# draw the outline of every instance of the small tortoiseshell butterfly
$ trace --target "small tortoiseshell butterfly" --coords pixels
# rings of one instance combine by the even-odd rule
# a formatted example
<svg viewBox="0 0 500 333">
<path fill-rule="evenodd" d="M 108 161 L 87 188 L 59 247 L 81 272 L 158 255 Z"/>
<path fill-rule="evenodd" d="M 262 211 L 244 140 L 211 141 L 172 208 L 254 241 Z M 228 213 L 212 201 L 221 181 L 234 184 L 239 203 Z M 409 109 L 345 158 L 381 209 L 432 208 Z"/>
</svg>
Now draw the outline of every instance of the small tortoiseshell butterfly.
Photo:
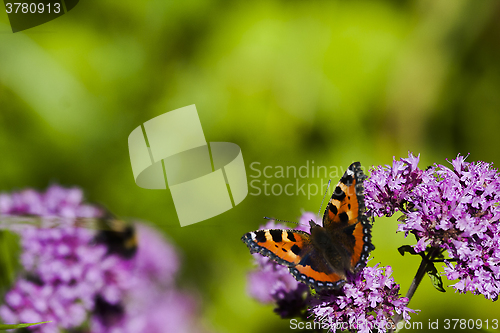
<svg viewBox="0 0 500 333">
<path fill-rule="evenodd" d="M 350 165 L 338 183 L 326 208 L 323 218 L 323 226 L 318 225 L 312 219 L 309 223 L 311 227 L 310 234 L 299 230 L 277 229 L 260 230 L 246 233 L 242 238 L 252 253 L 259 253 L 268 257 L 280 264 L 288 267 L 293 276 L 299 281 L 309 285 L 318 291 L 329 289 L 337 289 L 344 285 L 349 276 L 356 274 L 365 267 L 369 252 L 375 248 L 371 243 L 371 225 L 366 215 L 363 190 L 363 181 L 366 177 L 361 169 L 360 162 L 355 162 Z"/>
</svg>

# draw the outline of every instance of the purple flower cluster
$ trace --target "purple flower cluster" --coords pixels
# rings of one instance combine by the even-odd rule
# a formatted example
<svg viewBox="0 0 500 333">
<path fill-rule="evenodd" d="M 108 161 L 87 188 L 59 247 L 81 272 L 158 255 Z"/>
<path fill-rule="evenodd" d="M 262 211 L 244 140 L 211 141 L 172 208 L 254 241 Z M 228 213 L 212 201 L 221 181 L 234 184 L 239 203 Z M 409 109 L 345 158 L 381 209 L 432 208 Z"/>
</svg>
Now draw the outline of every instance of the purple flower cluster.
<svg viewBox="0 0 500 333">
<path fill-rule="evenodd" d="M 376 331 L 385 332 L 396 327 L 392 317 L 399 313 L 405 321 L 410 319 L 409 313 L 416 313 L 407 307 L 408 299 L 399 295 L 399 285 L 394 282 L 391 267 L 379 268 L 378 264 L 373 267 L 365 267 L 354 280 L 345 284 L 342 289 L 323 292 L 318 297 L 311 300 L 311 312 L 315 315 L 314 321 L 320 323 L 322 327 L 327 326 L 331 332 L 344 331 L 366 333 Z"/>
<path fill-rule="evenodd" d="M 122 260 L 122 264 L 127 265 L 117 270 L 126 272 L 128 283 L 120 289 L 122 296 L 119 303 L 110 301 L 105 297 L 99 298 L 98 311 L 94 310 L 94 314 L 91 320 L 91 333 L 124 332 L 196 332 L 200 330 L 194 317 L 197 310 L 196 299 L 175 289 L 174 281 L 179 265 L 179 259 L 173 247 L 169 244 L 152 229 L 141 224 L 136 224 L 138 241 L 139 246 L 136 255 L 131 259 L 127 261 Z"/>
<path fill-rule="evenodd" d="M 21 262 L 27 274 L 19 279 L 5 297 L 6 304 L 0 308 L 0 314 L 4 321 L 9 323 L 51 321 L 51 323 L 36 327 L 42 332 L 58 332 L 57 327 L 68 328 L 79 326 L 85 321 L 87 311 L 93 308 L 95 293 L 107 286 L 101 273 L 113 268 L 115 258 L 105 258 L 106 250 L 104 246 L 88 247 L 94 236 L 93 231 L 64 225 L 59 228 L 37 228 L 28 224 L 14 225 L 11 227 L 21 234 Z M 27 190 L 10 195 L 0 194 L 0 215 L 9 216 L 36 215 L 41 217 L 58 216 L 69 218 L 62 220 L 68 222 L 71 218 L 82 217 L 92 218 L 101 216 L 101 211 L 94 207 L 82 204 L 82 192 L 77 189 L 65 189 L 53 185 L 44 193 L 39 193 L 33 190 Z M 102 290 L 111 297 L 112 291 Z"/>
<path fill-rule="evenodd" d="M 346 329 L 358 330 L 380 324 L 381 332 L 385 331 L 386 323 L 392 323 L 390 317 L 395 314 L 402 314 L 405 320 L 409 320 L 409 313 L 414 311 L 406 307 L 409 300 L 398 296 L 399 287 L 390 276 L 392 270 L 388 266 L 385 270 L 387 277 L 379 267 L 367 267 L 358 274 L 354 281 L 346 283 L 341 289 L 322 292 L 315 297 L 310 294 L 309 289 L 306 285 L 295 280 L 286 267 L 279 265 L 270 259 L 259 254 L 254 254 L 259 269 L 249 274 L 249 293 L 258 300 L 265 303 L 273 302 L 277 304 L 275 311 L 283 318 L 296 317 L 304 314 L 306 309 L 323 328 L 325 322 L 332 331 L 343 322 L 349 324 Z M 302 215 L 298 229 L 309 232 L 308 220 L 316 220 L 316 214 L 307 212 Z M 277 224 L 271 221 L 260 229 L 288 229 L 284 226 Z"/>
<path fill-rule="evenodd" d="M 40 193 L 32 189 L 28 189 L 10 194 L 4 193 L 0 194 L 0 214 L 11 215 L 35 215 L 45 217 L 53 216 L 70 218 L 81 217 L 99 217 L 103 214 L 102 210 L 94 206 L 83 203 L 83 192 L 78 188 L 64 188 L 54 185 L 47 189 L 45 193 Z"/>
<path fill-rule="evenodd" d="M 402 209 L 402 205 L 407 201 L 413 188 L 421 183 L 422 171 L 417 167 L 419 160 L 419 156 L 415 157 L 410 152 L 408 158 L 397 160 L 394 157 L 392 166 L 379 166 L 372 169 L 370 179 L 364 182 L 365 190 L 365 198 L 368 215 L 383 216 L 391 216 L 397 211 Z"/>
<path fill-rule="evenodd" d="M 466 162 L 464 157 L 460 155 L 451 162 L 453 169 L 437 164 L 424 171 L 418 170 L 414 162 L 413 173 L 420 175 L 416 178 L 409 173 L 401 172 L 400 163 L 394 163 L 392 168 L 376 169 L 366 184 L 367 194 L 367 206 L 371 207 L 374 214 L 391 216 L 393 212 L 401 207 L 400 202 L 385 200 L 385 195 L 393 195 L 406 201 L 407 209 L 403 211 L 405 218 L 398 228 L 407 234 L 411 232 L 417 237 L 418 241 L 414 248 L 418 253 L 430 248 L 445 250 L 456 263 L 448 262 L 444 272 L 450 280 L 460 279 L 453 287 L 460 292 L 470 292 L 483 295 L 489 299 L 497 300 L 500 290 L 500 175 L 488 162 Z M 402 185 L 390 187 L 392 192 L 387 192 L 387 187 L 380 187 L 379 184 L 389 183 L 395 178 L 399 179 L 398 184 L 414 184 L 410 188 Z M 406 171 L 410 168 L 406 163 Z"/>
<path fill-rule="evenodd" d="M 87 228 L 75 227 L 75 218 L 99 218 L 104 214 L 99 208 L 84 204 L 82 190 L 75 188 L 67 189 L 52 185 L 44 194 L 29 189 L 18 193 L 0 195 L 0 217 L 18 217 L 29 214 L 47 219 L 41 225 L 15 224 L 10 227 L 20 235 L 22 252 L 21 261 L 24 271 L 5 296 L 5 304 L 0 307 L 0 315 L 6 323 L 52 321 L 51 323 L 35 326 L 31 330 L 46 333 L 56 333 L 63 329 L 82 328 L 82 332 L 191 332 L 199 329 L 193 319 L 196 311 L 196 300 L 175 289 L 174 278 L 179 266 L 179 260 L 173 247 L 152 229 L 138 223 L 136 227 L 139 248 L 132 258 L 126 258 L 117 254 L 110 254 L 106 244 L 96 242 L 97 230 Z M 56 226 L 43 224 L 56 216 L 59 222 Z"/>
</svg>

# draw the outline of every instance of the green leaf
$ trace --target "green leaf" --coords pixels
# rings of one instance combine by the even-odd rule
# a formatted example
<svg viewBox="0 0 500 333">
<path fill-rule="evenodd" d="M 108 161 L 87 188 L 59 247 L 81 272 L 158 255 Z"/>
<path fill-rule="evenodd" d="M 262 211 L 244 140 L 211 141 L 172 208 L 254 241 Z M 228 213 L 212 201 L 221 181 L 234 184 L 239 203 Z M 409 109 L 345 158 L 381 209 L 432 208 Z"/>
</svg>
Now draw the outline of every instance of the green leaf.
<svg viewBox="0 0 500 333">
<path fill-rule="evenodd" d="M 16 271 L 18 270 L 20 264 L 18 259 L 20 250 L 19 241 L 19 236 L 9 231 L 4 230 L 0 230 L 0 267 L 2 268 L 0 271 L 0 294 L 4 293 L 8 287 L 14 283 L 16 275 Z"/>
<path fill-rule="evenodd" d="M 416 253 L 413 247 L 409 245 L 404 245 L 400 247 L 399 246 L 398 250 L 401 255 L 404 256 L 405 253 L 408 253 L 412 255 L 416 255 L 419 253 Z"/>
<path fill-rule="evenodd" d="M 428 263 L 426 268 L 426 272 L 429 276 L 433 285 L 438 291 L 442 292 L 446 292 L 446 291 L 443 286 L 443 283 L 441 277 L 438 273 L 434 263 Z"/>
<path fill-rule="evenodd" d="M 23 328 L 36 325 L 47 323 L 51 322 L 52 321 L 49 321 L 45 322 L 31 323 L 13 324 L 0 324 L 0 330 L 7 330 L 12 329 Z"/>
</svg>

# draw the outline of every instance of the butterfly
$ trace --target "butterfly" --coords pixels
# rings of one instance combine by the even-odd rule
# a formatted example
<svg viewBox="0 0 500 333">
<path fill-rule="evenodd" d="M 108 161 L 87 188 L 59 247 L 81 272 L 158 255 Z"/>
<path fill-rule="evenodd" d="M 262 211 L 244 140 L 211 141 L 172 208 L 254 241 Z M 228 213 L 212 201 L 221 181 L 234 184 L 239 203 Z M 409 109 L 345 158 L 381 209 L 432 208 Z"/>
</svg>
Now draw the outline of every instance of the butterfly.
<svg viewBox="0 0 500 333">
<path fill-rule="evenodd" d="M 277 229 L 259 230 L 247 233 L 242 237 L 242 241 L 247 244 L 251 253 L 259 253 L 270 258 L 279 264 L 289 267 L 290 272 L 298 281 L 306 283 L 317 291 L 340 288 L 353 276 L 364 268 L 369 254 L 375 248 L 371 242 L 371 224 L 366 214 L 363 182 L 366 178 L 359 162 L 354 162 L 348 168 L 335 188 L 323 215 L 323 226 L 316 224 L 313 220 L 309 221 L 310 227 L 310 233 L 299 230 Z"/>
</svg>

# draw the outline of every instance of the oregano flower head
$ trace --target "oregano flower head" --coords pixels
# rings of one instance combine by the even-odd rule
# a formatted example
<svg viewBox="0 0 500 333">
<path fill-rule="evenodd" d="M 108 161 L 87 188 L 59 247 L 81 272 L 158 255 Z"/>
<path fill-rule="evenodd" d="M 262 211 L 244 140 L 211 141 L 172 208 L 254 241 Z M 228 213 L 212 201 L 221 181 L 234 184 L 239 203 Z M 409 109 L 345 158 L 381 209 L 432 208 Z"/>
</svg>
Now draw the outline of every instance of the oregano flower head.
<svg viewBox="0 0 500 333">
<path fill-rule="evenodd" d="M 436 164 L 423 171 L 417 168 L 418 158 L 410 154 L 408 158 L 393 162 L 393 166 L 374 168 L 371 176 L 366 182 L 366 201 L 371 213 L 378 216 L 390 216 L 399 209 L 404 214 L 398 227 L 406 236 L 410 233 L 415 235 L 417 239 L 414 249 L 417 253 L 431 249 L 439 249 L 440 253 L 447 251 L 450 260 L 446 262 L 445 273 L 449 280 L 460 280 L 451 287 L 462 293 L 469 291 L 475 294 L 483 294 L 487 299 L 497 300 L 500 290 L 500 174 L 490 163 L 480 162 L 468 162 L 460 155 L 450 162 L 452 167 Z"/>
</svg>

